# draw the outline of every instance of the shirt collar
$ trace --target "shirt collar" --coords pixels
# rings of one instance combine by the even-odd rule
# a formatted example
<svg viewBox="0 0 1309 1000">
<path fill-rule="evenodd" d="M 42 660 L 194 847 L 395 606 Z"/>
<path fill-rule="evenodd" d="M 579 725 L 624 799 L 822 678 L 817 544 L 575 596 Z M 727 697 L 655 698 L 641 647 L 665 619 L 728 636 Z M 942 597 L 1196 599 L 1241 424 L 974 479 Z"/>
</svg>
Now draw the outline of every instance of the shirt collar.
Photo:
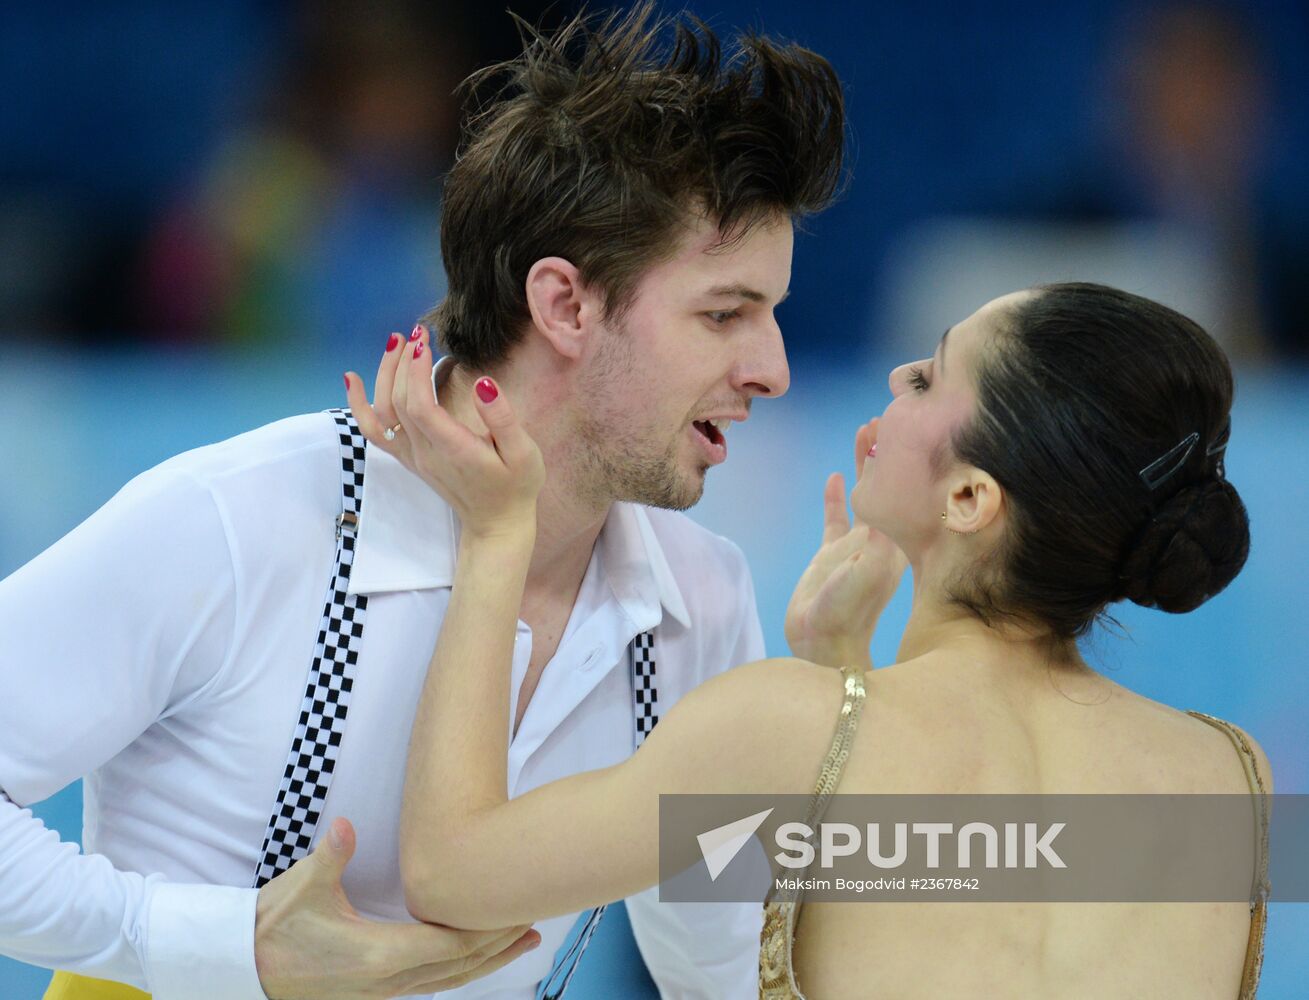
<svg viewBox="0 0 1309 1000">
<path fill-rule="evenodd" d="M 367 444 L 363 497 L 348 590 L 351 595 L 447 587 L 452 586 L 458 541 L 457 517 L 443 498 L 391 456 Z M 680 590 L 645 509 L 632 503 L 614 503 L 607 517 L 598 542 L 603 570 L 616 599 L 636 624 L 659 622 L 662 609 L 688 629 L 692 623 Z M 433 387 L 443 384 L 454 366 L 453 358 L 446 356 L 433 367 Z"/>
<path fill-rule="evenodd" d="M 606 577 L 617 599 L 633 622 L 643 631 L 661 621 L 660 607 L 686 628 L 691 628 L 691 620 L 681 592 L 645 509 L 639 505 L 617 501 L 611 507 L 600 535 L 599 546 Z"/>
</svg>

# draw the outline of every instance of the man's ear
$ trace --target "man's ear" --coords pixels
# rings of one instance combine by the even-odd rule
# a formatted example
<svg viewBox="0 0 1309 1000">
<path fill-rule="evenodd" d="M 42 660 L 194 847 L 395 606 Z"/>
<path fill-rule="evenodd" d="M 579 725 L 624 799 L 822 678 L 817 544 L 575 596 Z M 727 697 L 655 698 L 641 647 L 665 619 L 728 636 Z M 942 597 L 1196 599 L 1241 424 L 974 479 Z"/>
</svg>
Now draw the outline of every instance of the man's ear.
<svg viewBox="0 0 1309 1000">
<path fill-rule="evenodd" d="M 953 485 L 947 503 L 947 526 L 958 532 L 968 534 L 980 531 L 997 519 L 1003 506 L 1003 492 L 999 484 L 991 475 L 980 469 L 971 468 Z"/>
<path fill-rule="evenodd" d="M 578 268 L 566 259 L 558 257 L 547 257 L 536 261 L 528 272 L 525 289 L 527 302 L 534 327 L 560 355 L 575 360 L 581 356 L 599 305 L 596 296 L 583 285 Z"/>
</svg>

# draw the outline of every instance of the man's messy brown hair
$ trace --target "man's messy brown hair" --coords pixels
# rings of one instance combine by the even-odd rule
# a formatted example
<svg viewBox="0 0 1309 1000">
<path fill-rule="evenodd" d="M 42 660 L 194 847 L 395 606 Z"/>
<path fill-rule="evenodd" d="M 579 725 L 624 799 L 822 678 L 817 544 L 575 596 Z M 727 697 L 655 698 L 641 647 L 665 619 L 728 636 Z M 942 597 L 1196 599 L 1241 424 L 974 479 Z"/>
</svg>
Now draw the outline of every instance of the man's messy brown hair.
<svg viewBox="0 0 1309 1000">
<path fill-rule="evenodd" d="M 603 294 L 607 319 L 621 318 L 644 271 L 672 254 L 697 213 L 716 224 L 725 243 L 739 239 L 757 225 L 780 214 L 795 217 L 819 211 L 834 199 L 843 177 L 844 113 L 839 79 L 826 59 L 802 47 L 744 33 L 728 54 L 707 24 L 688 16 L 660 17 L 648 2 L 597 22 L 582 13 L 548 36 L 519 21 L 525 49 L 516 59 L 481 70 L 463 83 L 470 94 L 501 84 L 466 123 L 464 145 L 445 182 L 441 242 L 450 293 L 426 318 L 448 353 L 464 364 L 482 370 L 503 362 L 529 321 L 525 279 L 536 260 L 555 255 L 573 262 L 585 284 Z"/>
</svg>

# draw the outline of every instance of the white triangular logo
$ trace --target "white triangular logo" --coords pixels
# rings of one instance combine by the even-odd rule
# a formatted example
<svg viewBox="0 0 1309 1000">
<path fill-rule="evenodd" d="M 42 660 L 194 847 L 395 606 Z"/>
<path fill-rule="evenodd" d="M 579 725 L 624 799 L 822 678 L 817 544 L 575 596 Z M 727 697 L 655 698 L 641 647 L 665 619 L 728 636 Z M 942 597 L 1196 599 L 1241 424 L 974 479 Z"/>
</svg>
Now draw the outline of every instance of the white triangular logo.
<svg viewBox="0 0 1309 1000">
<path fill-rule="evenodd" d="M 700 834 L 697 838 L 711 881 L 715 880 L 751 838 L 774 809 L 769 809 Z"/>
</svg>

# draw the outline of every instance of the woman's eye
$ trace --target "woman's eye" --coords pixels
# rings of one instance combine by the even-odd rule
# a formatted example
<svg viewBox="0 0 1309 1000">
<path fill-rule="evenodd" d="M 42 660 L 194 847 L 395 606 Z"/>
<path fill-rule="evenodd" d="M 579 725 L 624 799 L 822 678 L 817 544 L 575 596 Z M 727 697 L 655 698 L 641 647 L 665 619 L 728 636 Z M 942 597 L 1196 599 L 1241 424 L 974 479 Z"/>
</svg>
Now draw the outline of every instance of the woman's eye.
<svg viewBox="0 0 1309 1000">
<path fill-rule="evenodd" d="M 717 311 L 709 312 L 705 314 L 711 322 L 717 325 L 724 325 L 739 316 L 739 311 L 734 310 L 728 311 Z"/>
<path fill-rule="evenodd" d="M 907 378 L 907 382 L 911 387 L 920 392 L 926 390 L 929 385 L 924 376 L 921 369 L 915 366 L 910 366 Z"/>
</svg>

